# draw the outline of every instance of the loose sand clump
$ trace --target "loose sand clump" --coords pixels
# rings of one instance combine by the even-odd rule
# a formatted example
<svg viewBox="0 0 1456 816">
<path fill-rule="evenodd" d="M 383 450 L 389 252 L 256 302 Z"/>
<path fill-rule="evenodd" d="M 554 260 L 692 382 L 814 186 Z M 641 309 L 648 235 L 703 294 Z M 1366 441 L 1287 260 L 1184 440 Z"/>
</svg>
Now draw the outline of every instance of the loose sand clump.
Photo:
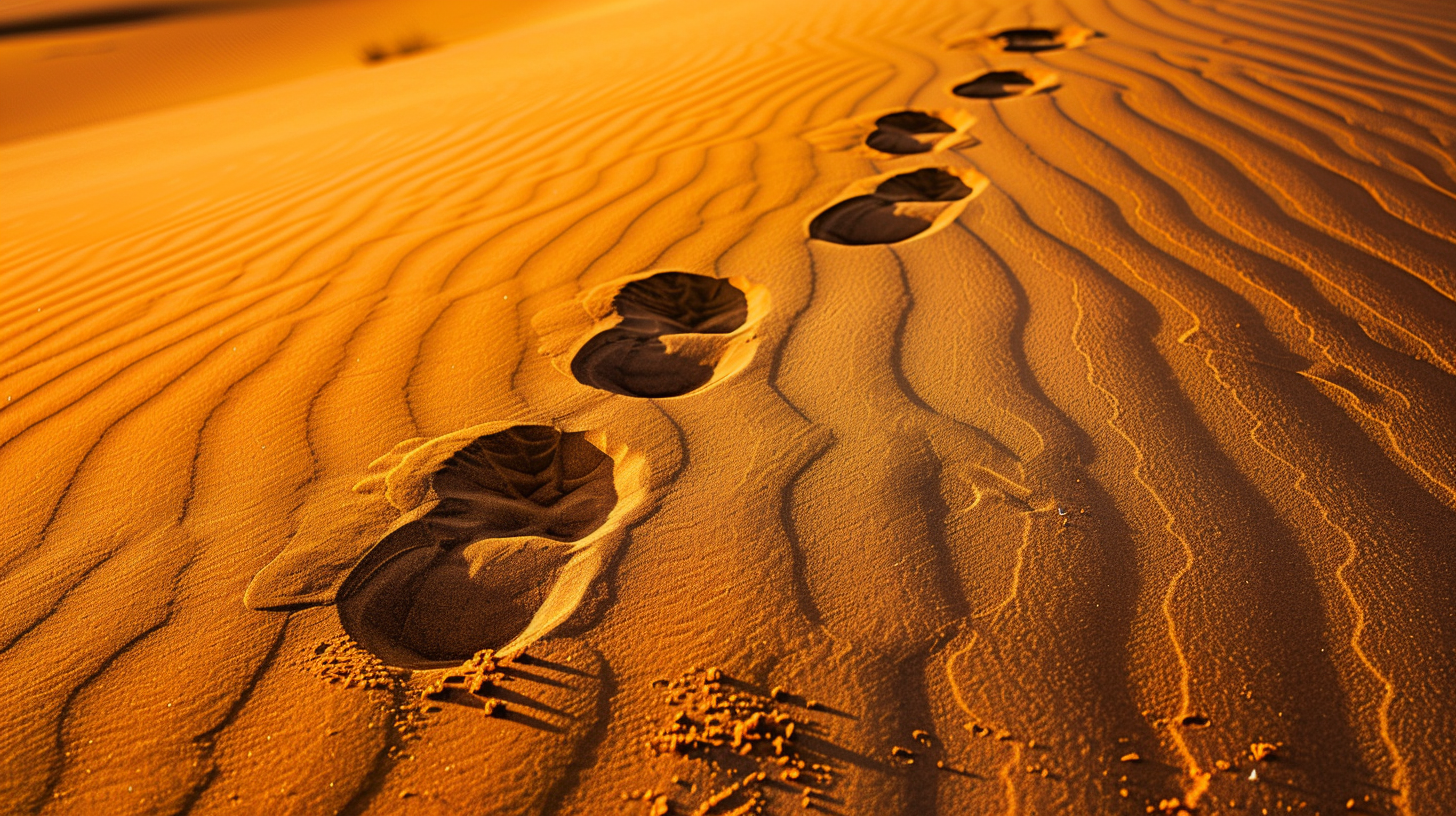
<svg viewBox="0 0 1456 816">
<path fill-rule="evenodd" d="M 804 743 L 817 729 L 816 723 L 797 711 L 790 701 L 800 699 L 776 686 L 763 696 L 746 684 L 727 677 L 717 668 L 698 668 L 675 679 L 654 681 L 651 688 L 663 692 L 662 703 L 674 711 L 646 741 L 654 756 L 677 755 L 709 768 L 714 779 L 721 775 L 739 778 L 717 787 L 690 812 L 698 816 L 713 813 L 748 813 L 762 810 L 773 790 L 795 796 L 803 808 L 812 808 L 827 795 L 837 776 L 834 766 Z"/>
<path fill-rule="evenodd" d="M 310 672 L 332 684 L 336 683 L 348 688 L 359 688 L 372 690 L 393 688 L 407 673 L 392 670 L 370 652 L 362 648 L 349 635 L 340 635 L 309 649 L 304 665 Z"/>
</svg>

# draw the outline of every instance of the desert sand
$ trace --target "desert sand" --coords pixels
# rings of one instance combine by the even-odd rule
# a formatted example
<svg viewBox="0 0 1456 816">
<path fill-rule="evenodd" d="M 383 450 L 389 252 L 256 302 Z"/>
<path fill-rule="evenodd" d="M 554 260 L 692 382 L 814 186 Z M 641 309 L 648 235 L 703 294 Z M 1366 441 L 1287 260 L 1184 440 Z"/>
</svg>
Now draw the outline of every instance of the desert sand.
<svg viewBox="0 0 1456 816">
<path fill-rule="evenodd" d="M 11 3 L 0 26 L 0 292 L 0 470 L 7 485 L 0 563 L 0 812 L 62 814 L 1334 814 L 1449 814 L 1456 805 L 1456 7 L 1445 0 L 641 0 L 634 2 L 431 4 L 426 22 L 402 2 L 203 7 L 78 26 L 79 3 Z M 417 36 L 430 47 L 390 50 L 388 37 Z"/>
</svg>

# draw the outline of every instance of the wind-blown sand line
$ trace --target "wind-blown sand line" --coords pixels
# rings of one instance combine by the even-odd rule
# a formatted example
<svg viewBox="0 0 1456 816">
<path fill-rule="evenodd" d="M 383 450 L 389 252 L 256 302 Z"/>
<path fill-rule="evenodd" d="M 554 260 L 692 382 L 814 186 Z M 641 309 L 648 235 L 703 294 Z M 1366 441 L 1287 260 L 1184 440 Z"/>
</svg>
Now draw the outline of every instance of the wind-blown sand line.
<svg viewBox="0 0 1456 816">
<path fill-rule="evenodd" d="M 103 424 L 95 430 L 95 435 L 71 467 L 71 475 L 60 484 L 53 500 L 37 507 L 50 507 L 43 523 L 32 510 L 32 515 L 40 525 L 34 539 L 37 545 L 58 518 L 72 487 L 88 461 L 112 431 L 134 415 L 156 397 L 170 391 L 178 390 L 178 382 L 169 381 L 156 392 L 110 417 L 102 420 Z M 197 360 L 182 367 L 183 373 L 221 353 L 233 338 L 224 338 L 203 350 Z M 10 553 L 2 568 L 9 569 L 13 567 L 15 560 L 33 550 L 33 546 Z M 19 437 L 13 437 L 5 446 L 12 456 L 25 454 L 23 450 L 17 452 L 11 446 Z M 45 434 L 55 427 L 53 423 L 47 426 L 32 426 L 40 434 Z M 148 375 L 139 372 L 135 378 L 145 379 Z M 74 412 L 74 404 L 66 409 Z M 35 440 L 39 444 L 46 444 L 44 440 Z"/>
<path fill-rule="evenodd" d="M 416 177 L 413 172 L 412 175 L 406 176 L 404 177 L 410 181 L 416 181 Z M 463 143 L 469 144 L 469 142 L 462 137 L 457 137 Z M 593 130 L 588 129 L 588 133 L 593 133 Z"/>
<path fill-rule="evenodd" d="M 1440 478 L 1411 458 L 1403 449 L 1399 434 L 1392 425 L 1392 420 L 1378 419 L 1386 429 L 1386 434 L 1390 436 L 1395 449 L 1394 453 L 1400 458 L 1409 462 L 1418 474 L 1430 480 L 1433 486 L 1443 493 L 1450 492 Z M 1138 179 L 1138 173 L 1129 166 L 1127 175 L 1122 176 L 1118 184 L 1126 184 L 1128 179 Z M 1358 405 L 1354 408 L 1374 418 L 1375 413 L 1362 409 Z M 1145 213 L 1141 223 L 1157 224 L 1156 221 L 1148 219 Z M 1411 407 L 1410 399 L 1401 394 L 1407 408 Z M 1429 415 L 1433 416 L 1441 412 L 1438 410 L 1430 410 Z M 1174 234 L 1170 231 L 1165 231 L 1161 234 L 1170 237 Z M 1088 149 L 1080 150 L 1079 155 L 1085 155 Z M 1103 189 L 1117 189 L 1109 184 Z M 1116 150 L 1113 146 L 1104 142 L 1110 148 Z M 1190 334 L 1195 330 L 1189 329 Z"/>
<path fill-rule="evenodd" d="M 730 139 L 722 135 L 710 135 L 700 140 L 683 146 L 679 150 L 685 153 L 710 145 L 728 144 L 737 139 Z M 532 260 L 537 253 L 543 250 L 547 246 L 539 242 L 532 242 L 533 250 L 525 259 L 512 262 L 512 266 L 518 270 L 524 270 L 524 264 Z M 473 261 L 469 254 L 459 260 L 450 274 L 440 284 L 442 289 L 452 286 L 451 281 L 457 270 Z M 577 209 L 583 210 L 585 216 L 593 215 L 601 211 L 602 205 L 593 201 L 585 200 Z M 641 162 L 655 167 L 658 158 L 646 159 L 650 154 L 643 151 L 623 155 L 641 159 Z M 583 216 L 579 216 L 576 220 L 569 222 L 567 228 L 576 225 Z M 497 237 L 502 237 L 507 233 L 501 232 Z M 786 97 L 785 105 L 792 101 Z M 523 272 L 517 271 L 518 277 Z M 650 177 L 643 184 L 652 179 Z"/>
<path fill-rule="evenodd" d="M 186 524 L 192 500 L 195 496 L 197 465 L 201 453 L 202 439 L 212 418 L 236 387 L 255 375 L 276 357 L 276 350 L 239 379 L 232 381 L 221 393 L 216 404 L 200 422 L 197 433 L 197 442 L 192 455 L 192 471 L 187 483 L 189 492 L 179 498 L 177 516 L 170 522 L 180 528 Z M 53 603 L 50 613 L 33 621 L 29 627 L 4 647 L 0 647 L 0 652 L 12 645 L 46 618 L 97 568 L 106 562 L 106 558 L 102 558 L 71 581 Z M 27 563 L 15 568 L 16 559 L 11 559 L 6 575 L 0 581 L 8 582 L 16 571 L 31 565 Z M 79 476 L 82 466 L 78 466 L 77 472 L 67 484 L 67 493 Z M 118 429 L 116 424 L 108 432 Z M 228 383 L 228 379 L 223 379 L 222 383 Z"/>
<path fill-rule="evenodd" d="M 1123 24 L 1165 40 L 1171 45 L 1199 48 L 1228 59 L 1243 61 L 1255 56 L 1267 65 L 1360 88 L 1368 92 L 1396 94 L 1449 115 L 1452 111 L 1443 98 L 1439 84 L 1429 83 L 1423 88 L 1418 84 L 1403 82 L 1403 75 L 1394 71 L 1382 71 L 1357 63 L 1346 63 L 1334 56 L 1300 48 L 1291 40 L 1271 41 L 1266 30 L 1249 26 L 1230 26 L 1222 17 L 1206 18 L 1197 22 L 1174 15 L 1150 0 L 1139 4 L 1144 11 L 1141 17 L 1113 10 Z M 1243 44 L 1237 52 L 1221 41 L 1234 38 Z M 1205 42 L 1213 37 L 1212 32 L 1221 32 L 1220 43 Z M 1250 54 L 1249 45 L 1258 49 Z M 1168 21 L 1160 25 L 1160 18 Z"/>
<path fill-rule="evenodd" d="M 1282 265 L 1287 264 L 1303 266 L 1317 279 L 1328 281 L 1342 294 L 1359 303 L 1379 319 L 1427 348 L 1433 361 L 1449 369 L 1450 364 L 1437 348 L 1406 327 L 1396 323 L 1394 317 L 1383 312 L 1324 272 L 1325 269 L 1352 269 L 1351 263 L 1341 263 L 1331 249 L 1320 253 L 1317 243 L 1304 245 L 1321 260 L 1320 267 L 1300 260 L 1281 248 L 1295 242 L 1295 233 L 1285 231 L 1271 219 L 1265 219 L 1258 226 L 1266 235 L 1258 235 L 1249 228 L 1254 225 L 1239 224 L 1226 216 L 1221 220 L 1234 227 L 1233 236 L 1245 238 L 1241 242 Z M 1305 230 L 1300 237 L 1321 243 L 1315 232 Z M 1209 177 L 1205 175 L 1198 180 L 1205 189 L 1209 186 Z M 1210 203 L 1215 202 L 1211 195 L 1205 193 L 1199 197 Z M 1245 222 L 1253 211 L 1246 209 Z M 1432 332 L 1427 337 L 1437 337 L 1440 333 Z"/>
<path fill-rule="evenodd" d="M 1372 256 L 1402 266 L 1405 271 L 1433 286 L 1438 284 L 1421 274 L 1440 274 L 1441 265 L 1435 260 L 1437 256 L 1434 251 L 1420 252 L 1419 248 L 1424 244 L 1432 251 L 1436 245 L 1447 245 L 1443 236 L 1438 233 L 1422 234 L 1419 220 L 1429 220 L 1429 212 L 1420 219 L 1412 220 L 1384 206 L 1388 194 L 1375 197 L 1385 212 L 1399 220 L 1398 224 L 1385 226 L 1384 232 L 1392 232 L 1401 237 L 1404 247 L 1395 250 L 1396 245 L 1379 236 L 1364 230 L 1364 235 L 1345 229 L 1331 229 L 1332 224 L 1354 224 L 1355 220 L 1348 218 L 1334 218 L 1309 211 L 1301 213 L 1309 224 L 1322 226 L 1328 232 L 1332 232 L 1350 245 Z M 1240 119 L 1226 111 L 1221 111 L 1205 97 L 1200 105 L 1196 96 L 1188 96 L 1185 89 L 1185 97 L 1189 103 L 1211 113 L 1222 113 L 1218 118 L 1221 122 L 1240 123 Z M 1334 199 L 1311 190 L 1290 198 L 1311 202 L 1313 208 L 1338 209 Z M 1373 185 L 1345 171 L 1344 176 L 1367 190 L 1374 189 Z M 1278 162 L 1283 171 L 1296 164 L 1286 159 Z M 1248 148 L 1238 151 L 1228 150 L 1228 155 L 1242 154 L 1249 157 Z M 1250 178 L 1260 178 L 1261 174 L 1256 172 L 1245 172 Z M 1344 169 L 1353 170 L 1351 164 L 1346 164 Z M 1340 172 L 1334 167 L 1326 165 L 1329 170 Z"/>
</svg>

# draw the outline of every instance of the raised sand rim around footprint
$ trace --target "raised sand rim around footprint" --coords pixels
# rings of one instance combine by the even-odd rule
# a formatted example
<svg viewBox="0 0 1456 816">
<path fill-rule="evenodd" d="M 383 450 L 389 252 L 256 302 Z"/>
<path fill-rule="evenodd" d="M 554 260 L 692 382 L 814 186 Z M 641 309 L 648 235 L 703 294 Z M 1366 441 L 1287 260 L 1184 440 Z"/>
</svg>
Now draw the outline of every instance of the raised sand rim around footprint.
<svg viewBox="0 0 1456 816">
<path fill-rule="evenodd" d="M 955 127 L 935 116 L 921 111 L 910 110 L 884 115 L 875 120 L 876 127 L 865 140 L 866 146 L 884 153 L 898 155 L 918 154 L 931 151 L 944 134 L 956 132 Z"/>
<path fill-rule="evenodd" d="M 615 327 L 593 337 L 572 357 L 571 372 L 581 383 L 622 395 L 644 397 L 678 397 L 699 389 L 713 378 L 714 366 L 687 355 L 670 354 L 662 338 L 669 335 L 696 334 L 729 334 L 743 326 L 749 311 L 744 293 L 723 279 L 678 272 L 665 272 L 625 285 L 612 301 L 620 321 Z"/>
</svg>

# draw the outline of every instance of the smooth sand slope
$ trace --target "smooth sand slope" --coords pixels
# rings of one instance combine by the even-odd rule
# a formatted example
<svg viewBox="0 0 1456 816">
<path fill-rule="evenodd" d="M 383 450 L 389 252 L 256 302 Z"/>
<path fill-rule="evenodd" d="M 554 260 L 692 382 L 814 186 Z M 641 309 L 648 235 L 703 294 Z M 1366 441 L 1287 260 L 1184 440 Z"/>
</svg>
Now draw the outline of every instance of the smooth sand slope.
<svg viewBox="0 0 1456 816">
<path fill-rule="evenodd" d="M 388 62 L 493 32 L 608 4 L 598 0 L 407 0 L 20 0 L 0 0 L 0 143 L 347 67 Z"/>
<path fill-rule="evenodd" d="M 1456 6 L 1435 0 L 1067 0 L 747 0 L 638 3 L 1 147 L 0 470 L 8 487 L 0 552 L 0 811 L 20 813 L 839 813 L 844 814 L 1451 813 L 1456 787 Z"/>
</svg>

